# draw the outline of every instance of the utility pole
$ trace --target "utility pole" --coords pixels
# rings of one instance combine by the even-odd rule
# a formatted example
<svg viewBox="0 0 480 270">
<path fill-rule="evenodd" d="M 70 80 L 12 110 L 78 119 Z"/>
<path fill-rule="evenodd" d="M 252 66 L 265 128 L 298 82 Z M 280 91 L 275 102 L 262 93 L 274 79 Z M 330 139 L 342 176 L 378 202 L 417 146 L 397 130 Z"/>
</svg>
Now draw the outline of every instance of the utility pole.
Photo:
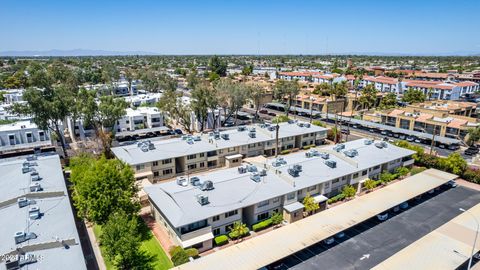
<svg viewBox="0 0 480 270">
<path fill-rule="evenodd" d="M 277 120 L 276 127 L 276 142 L 275 157 L 276 158 L 278 157 L 279 143 L 279 125 Z"/>
<path fill-rule="evenodd" d="M 430 155 L 432 155 L 435 142 L 436 131 L 437 129 L 437 125 L 435 125 L 434 128 L 432 139 L 432 141 L 430 149 Z"/>
</svg>

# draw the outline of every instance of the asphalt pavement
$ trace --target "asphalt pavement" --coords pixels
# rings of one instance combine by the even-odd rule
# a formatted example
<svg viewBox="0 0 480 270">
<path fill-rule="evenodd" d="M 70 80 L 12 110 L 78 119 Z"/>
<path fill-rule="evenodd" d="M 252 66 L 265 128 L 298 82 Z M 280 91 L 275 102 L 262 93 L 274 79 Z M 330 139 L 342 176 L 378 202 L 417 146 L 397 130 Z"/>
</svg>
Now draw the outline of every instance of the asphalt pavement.
<svg viewBox="0 0 480 270">
<path fill-rule="evenodd" d="M 322 269 L 370 269 L 394 254 L 447 222 L 456 216 L 460 214 L 459 208 L 469 208 L 480 203 L 480 192 L 459 186 L 451 189 L 443 187 L 441 191 L 437 191 L 433 194 L 424 195 L 422 199 L 409 201 L 409 208 L 396 213 L 389 212 L 390 218 L 382 222 L 375 217 L 345 231 L 345 236 L 341 238 L 335 238 L 335 243 L 329 245 L 322 241 L 269 266 L 268 269 L 295 269 L 299 270 Z"/>
</svg>

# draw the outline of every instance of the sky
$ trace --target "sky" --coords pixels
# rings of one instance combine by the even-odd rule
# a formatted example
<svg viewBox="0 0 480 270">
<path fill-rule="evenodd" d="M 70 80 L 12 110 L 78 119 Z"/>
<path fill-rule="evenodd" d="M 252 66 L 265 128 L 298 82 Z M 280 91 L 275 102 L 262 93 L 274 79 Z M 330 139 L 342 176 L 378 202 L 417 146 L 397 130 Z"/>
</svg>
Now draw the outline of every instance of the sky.
<svg viewBox="0 0 480 270">
<path fill-rule="evenodd" d="M 50 50 L 54 49 L 63 50 L 81 49 L 117 51 L 142 51 L 163 54 L 337 54 L 360 53 L 401 54 L 435 54 L 480 53 L 480 1 L 409 0 L 347 0 L 341 1 L 271 0 L 243 1 L 231 0 L 218 1 L 208 0 L 149 1 L 71 0 L 52 1 L 46 0 L 0 0 L 0 51 Z"/>
</svg>

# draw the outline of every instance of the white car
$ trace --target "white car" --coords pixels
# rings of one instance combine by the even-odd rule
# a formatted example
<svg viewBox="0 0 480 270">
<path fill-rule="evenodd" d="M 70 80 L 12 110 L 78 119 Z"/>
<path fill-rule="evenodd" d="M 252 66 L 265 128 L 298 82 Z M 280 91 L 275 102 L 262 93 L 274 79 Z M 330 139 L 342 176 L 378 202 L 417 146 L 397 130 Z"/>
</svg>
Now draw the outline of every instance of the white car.
<svg viewBox="0 0 480 270">
<path fill-rule="evenodd" d="M 404 202 L 399 205 L 401 209 L 405 210 L 405 208 L 406 210 L 409 206 L 408 202 Z"/>
<path fill-rule="evenodd" d="M 323 241 L 326 245 L 330 245 L 334 243 L 335 241 L 333 237 L 329 237 L 331 238 L 328 238 Z"/>
<path fill-rule="evenodd" d="M 457 187 L 457 183 L 453 180 L 448 181 L 446 184 L 447 185 L 453 188 Z"/>
<path fill-rule="evenodd" d="M 381 213 L 377 215 L 377 219 L 380 221 L 384 221 L 388 219 L 389 216 L 387 212 L 382 212 L 384 213 Z"/>
</svg>

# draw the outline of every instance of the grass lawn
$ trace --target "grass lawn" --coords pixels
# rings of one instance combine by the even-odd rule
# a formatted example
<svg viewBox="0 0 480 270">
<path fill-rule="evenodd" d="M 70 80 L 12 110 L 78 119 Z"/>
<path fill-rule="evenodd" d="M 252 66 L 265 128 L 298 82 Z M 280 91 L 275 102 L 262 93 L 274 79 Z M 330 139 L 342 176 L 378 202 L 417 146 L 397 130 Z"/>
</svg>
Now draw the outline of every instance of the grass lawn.
<svg viewBox="0 0 480 270">
<path fill-rule="evenodd" d="M 153 235 L 151 231 L 148 231 L 149 235 L 151 236 L 148 240 L 142 241 L 140 249 L 147 252 L 151 255 L 155 257 L 155 258 L 152 264 L 154 270 L 164 270 L 172 268 L 173 264 L 165 253 L 161 246 L 157 240 Z M 102 232 L 101 230 L 101 226 L 95 225 L 93 229 L 97 242 Z M 109 260 L 104 257 L 105 264 L 108 270 L 114 270 L 115 268 Z M 102 253 L 104 252 L 104 247 L 100 246 Z"/>
</svg>

